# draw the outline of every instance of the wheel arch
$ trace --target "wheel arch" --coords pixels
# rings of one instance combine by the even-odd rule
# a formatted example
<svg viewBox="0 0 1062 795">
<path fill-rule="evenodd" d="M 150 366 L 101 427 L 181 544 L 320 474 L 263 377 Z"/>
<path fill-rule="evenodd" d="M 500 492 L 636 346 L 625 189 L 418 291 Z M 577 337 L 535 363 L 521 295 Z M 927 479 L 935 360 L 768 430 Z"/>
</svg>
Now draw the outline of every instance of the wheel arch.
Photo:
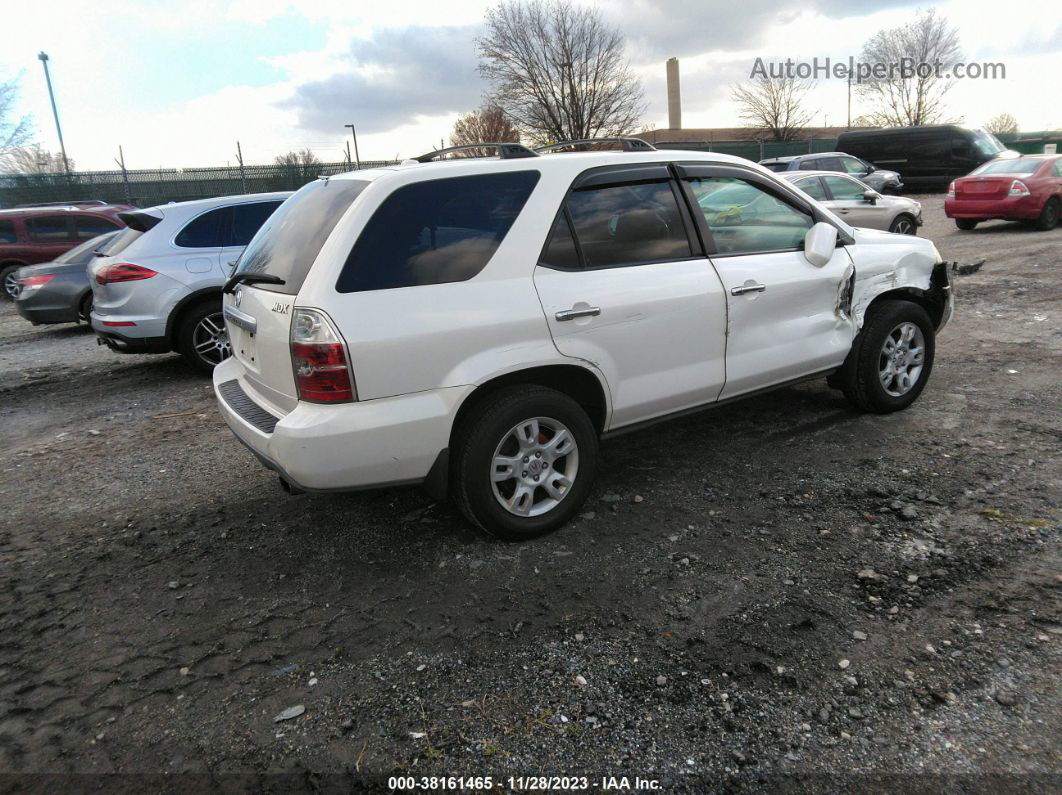
<svg viewBox="0 0 1062 795">
<path fill-rule="evenodd" d="M 193 307 L 208 300 L 215 299 L 220 301 L 222 296 L 222 289 L 220 286 L 200 289 L 182 298 L 174 307 L 167 320 L 166 337 L 172 348 L 176 351 L 177 341 L 176 337 L 184 316 Z"/>
<path fill-rule="evenodd" d="M 874 297 L 867 306 L 864 312 L 864 318 L 883 302 L 891 300 L 905 300 L 920 306 L 926 311 L 933 323 L 935 329 L 939 328 L 944 318 L 946 303 L 946 298 L 931 291 L 924 290 L 914 287 L 901 287 L 884 292 Z"/>
</svg>

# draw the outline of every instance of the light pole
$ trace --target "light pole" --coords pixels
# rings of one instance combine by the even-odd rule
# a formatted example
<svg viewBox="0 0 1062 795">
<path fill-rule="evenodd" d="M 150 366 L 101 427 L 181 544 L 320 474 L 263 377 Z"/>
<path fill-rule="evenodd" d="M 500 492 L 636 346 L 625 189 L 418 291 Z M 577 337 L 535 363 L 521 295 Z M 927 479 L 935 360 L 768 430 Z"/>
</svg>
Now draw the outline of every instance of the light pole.
<svg viewBox="0 0 1062 795">
<path fill-rule="evenodd" d="M 55 100 L 51 82 L 48 65 L 49 57 L 43 50 L 38 55 L 38 59 L 43 63 L 44 70 L 59 141 L 64 164 L 64 168 L 68 177 L 70 174 L 70 170 L 68 162 Z"/>
<path fill-rule="evenodd" d="M 357 163 L 357 170 L 360 170 L 361 166 L 360 161 L 360 157 L 358 153 L 358 149 L 356 136 L 356 132 L 354 124 L 347 124 L 343 126 L 351 129 L 354 143 L 354 147 L 355 159 Z"/>
</svg>

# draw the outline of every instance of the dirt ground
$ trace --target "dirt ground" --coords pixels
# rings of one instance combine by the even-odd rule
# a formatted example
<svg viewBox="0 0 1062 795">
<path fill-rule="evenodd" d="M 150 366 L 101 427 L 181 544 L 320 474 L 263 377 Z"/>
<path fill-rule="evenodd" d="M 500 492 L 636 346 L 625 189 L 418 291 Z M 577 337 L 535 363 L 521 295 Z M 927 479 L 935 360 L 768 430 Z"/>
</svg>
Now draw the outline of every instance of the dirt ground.
<svg viewBox="0 0 1062 795">
<path fill-rule="evenodd" d="M 1062 555 L 1059 544 L 1062 490 L 1062 228 L 1044 234 L 1000 221 L 958 233 L 935 197 L 925 197 L 926 228 L 946 260 L 987 261 L 977 274 L 956 277 L 956 316 L 940 338 L 931 384 L 912 409 L 892 416 L 859 415 L 822 382 L 794 387 L 603 443 L 602 475 L 580 520 L 553 536 L 517 546 L 488 540 L 416 490 L 293 498 L 235 441 L 217 414 L 209 384 L 172 356 L 121 356 L 99 347 L 84 327 L 33 327 L 0 305 L 0 790 L 386 789 L 389 776 L 493 776 L 496 789 L 521 789 L 509 776 L 587 776 L 588 791 L 608 789 L 608 776 L 655 781 L 661 791 L 791 789 L 1058 791 L 1062 784 Z M 281 712 L 298 705 L 302 715 L 276 723 Z"/>
</svg>

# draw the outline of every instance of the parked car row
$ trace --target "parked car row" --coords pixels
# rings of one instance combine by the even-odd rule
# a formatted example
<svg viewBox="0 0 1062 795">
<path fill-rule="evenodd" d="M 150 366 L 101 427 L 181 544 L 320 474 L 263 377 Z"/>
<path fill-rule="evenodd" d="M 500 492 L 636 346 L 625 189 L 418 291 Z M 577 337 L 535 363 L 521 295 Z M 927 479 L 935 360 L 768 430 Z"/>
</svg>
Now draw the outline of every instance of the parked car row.
<svg viewBox="0 0 1062 795">
<path fill-rule="evenodd" d="M 519 541 L 558 528 L 580 510 L 598 469 L 598 438 L 809 378 L 824 377 L 861 410 L 884 413 L 907 408 L 924 389 L 933 366 L 934 340 L 953 312 L 948 271 L 932 242 L 915 237 L 923 208 L 910 198 L 883 195 L 847 173 L 797 168 L 777 173 L 739 158 L 704 152 L 657 151 L 642 141 L 621 150 L 539 154 L 514 143 L 439 151 L 396 166 L 318 179 L 296 192 L 220 198 L 117 213 L 123 227 L 68 253 L 69 262 L 21 274 L 20 312 L 46 323 L 42 296 L 87 257 L 79 288 L 92 287 L 91 322 L 99 340 L 119 352 L 179 351 L 199 370 L 211 371 L 220 411 L 235 435 L 292 491 L 331 491 L 420 483 L 435 497 L 451 496 L 472 523 L 500 537 Z M 1040 174 L 1040 158 L 1017 158 L 1029 174 Z M 447 158 L 494 147 L 500 156 Z"/>
</svg>

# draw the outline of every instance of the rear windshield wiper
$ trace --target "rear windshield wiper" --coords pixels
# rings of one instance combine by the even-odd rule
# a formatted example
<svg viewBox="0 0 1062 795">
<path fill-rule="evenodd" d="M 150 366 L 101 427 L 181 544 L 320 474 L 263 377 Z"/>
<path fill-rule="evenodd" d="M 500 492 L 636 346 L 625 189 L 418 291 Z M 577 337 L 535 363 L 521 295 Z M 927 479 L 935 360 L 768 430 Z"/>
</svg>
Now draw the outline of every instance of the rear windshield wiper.
<svg viewBox="0 0 1062 795">
<path fill-rule="evenodd" d="M 262 273 L 242 272 L 235 274 L 229 278 L 224 287 L 223 293 L 231 293 L 238 284 L 251 284 L 258 283 L 282 285 L 286 284 L 285 280 L 275 275 Z"/>
</svg>

